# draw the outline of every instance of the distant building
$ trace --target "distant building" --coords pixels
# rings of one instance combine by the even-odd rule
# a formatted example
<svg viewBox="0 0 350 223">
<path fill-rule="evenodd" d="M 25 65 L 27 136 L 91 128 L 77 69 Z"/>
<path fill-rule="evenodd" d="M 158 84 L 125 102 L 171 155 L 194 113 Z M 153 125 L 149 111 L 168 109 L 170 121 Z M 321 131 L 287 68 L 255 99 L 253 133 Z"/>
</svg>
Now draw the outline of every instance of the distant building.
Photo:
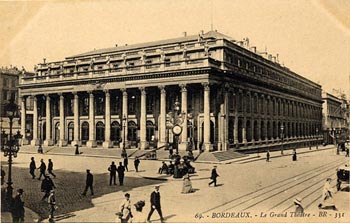
<svg viewBox="0 0 350 223">
<path fill-rule="evenodd" d="M 316 129 L 322 128 L 322 109 L 321 86 L 291 71 L 278 63 L 278 58 L 265 52 L 258 52 L 255 47 L 250 47 L 248 38 L 238 42 L 227 36 L 211 30 L 207 33 L 134 45 L 120 46 L 92 51 L 69 57 L 62 61 L 39 63 L 35 69 L 35 76 L 24 76 L 20 82 L 22 104 L 24 108 L 22 118 L 31 121 L 33 134 L 31 141 L 32 145 L 37 145 L 41 134 L 45 145 L 55 145 L 62 146 L 84 144 L 89 147 L 103 146 L 107 148 L 118 147 L 124 140 L 128 147 L 147 149 L 151 141 L 156 140 L 159 147 L 173 141 L 172 118 L 174 103 L 179 101 L 181 118 L 178 124 L 181 128 L 180 143 L 180 150 L 186 150 L 190 141 L 194 144 L 193 149 L 200 149 L 204 151 L 219 150 L 227 150 L 231 148 L 250 149 L 275 146 L 279 146 L 283 139 L 286 146 L 299 144 L 314 143 L 318 140 Z M 29 108 L 24 106 L 29 98 L 34 98 L 33 113 L 27 112 Z"/>
<path fill-rule="evenodd" d="M 9 120 L 6 113 L 6 106 L 12 99 L 18 106 L 19 102 L 19 87 L 18 89 L 19 81 L 19 77 L 24 73 L 30 74 L 24 70 L 20 70 L 16 67 L 1 67 L 0 70 L 0 131 L 4 131 L 9 133 Z M 16 117 L 13 121 L 13 132 L 20 130 L 20 119 Z"/>
<path fill-rule="evenodd" d="M 338 136 L 347 134 L 349 126 L 348 122 L 349 110 L 349 105 L 346 98 L 338 97 L 326 92 L 322 92 L 323 108 L 323 118 L 322 122 L 323 124 L 324 142 L 328 144 L 335 143 L 335 137 Z"/>
</svg>

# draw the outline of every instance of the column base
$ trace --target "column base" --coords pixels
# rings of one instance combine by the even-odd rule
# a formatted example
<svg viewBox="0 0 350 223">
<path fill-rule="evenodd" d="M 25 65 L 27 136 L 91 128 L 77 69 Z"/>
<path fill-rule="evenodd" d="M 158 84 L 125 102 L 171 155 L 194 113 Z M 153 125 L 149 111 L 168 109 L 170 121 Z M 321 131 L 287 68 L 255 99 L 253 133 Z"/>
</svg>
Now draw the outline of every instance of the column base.
<svg viewBox="0 0 350 223">
<path fill-rule="evenodd" d="M 45 140 L 43 144 L 45 146 L 50 146 L 54 145 L 54 144 L 53 140 L 49 139 L 50 140 Z"/>
<path fill-rule="evenodd" d="M 78 145 L 80 147 L 82 145 L 81 141 L 75 140 L 71 142 L 71 146 L 75 147 L 75 145 Z"/>
<path fill-rule="evenodd" d="M 165 142 L 158 142 L 158 148 L 165 146 L 167 143 Z"/>
<path fill-rule="evenodd" d="M 32 146 L 38 146 L 39 144 L 39 139 L 32 139 L 30 143 Z"/>
<path fill-rule="evenodd" d="M 122 142 L 120 143 L 119 144 L 119 148 L 123 149 L 123 142 Z M 126 141 L 125 144 L 125 149 L 129 148 L 128 147 L 128 141 Z"/>
<path fill-rule="evenodd" d="M 23 139 L 22 140 L 21 145 L 29 145 L 30 143 L 31 142 L 27 139 L 25 138 Z"/>
<path fill-rule="evenodd" d="M 179 143 L 179 150 L 186 151 L 188 148 L 188 142 L 183 142 Z"/>
<path fill-rule="evenodd" d="M 104 141 L 103 144 L 103 148 L 112 148 L 113 146 L 113 145 L 112 141 Z"/>
<path fill-rule="evenodd" d="M 140 148 L 141 150 L 145 150 L 148 146 L 148 142 L 146 141 L 141 141 L 140 144 Z"/>
<path fill-rule="evenodd" d="M 213 145 L 210 143 L 204 143 L 203 146 L 203 151 L 210 151 L 208 152 L 213 151 Z"/>
<path fill-rule="evenodd" d="M 89 148 L 93 148 L 97 146 L 97 144 L 95 140 L 89 140 L 86 144 L 87 147 Z"/>
<path fill-rule="evenodd" d="M 67 141 L 65 140 L 59 140 L 58 145 L 59 147 L 63 147 L 67 146 Z"/>
<path fill-rule="evenodd" d="M 222 145 L 221 141 L 220 143 L 219 141 L 217 144 L 218 151 L 222 151 L 223 150 Z"/>
</svg>

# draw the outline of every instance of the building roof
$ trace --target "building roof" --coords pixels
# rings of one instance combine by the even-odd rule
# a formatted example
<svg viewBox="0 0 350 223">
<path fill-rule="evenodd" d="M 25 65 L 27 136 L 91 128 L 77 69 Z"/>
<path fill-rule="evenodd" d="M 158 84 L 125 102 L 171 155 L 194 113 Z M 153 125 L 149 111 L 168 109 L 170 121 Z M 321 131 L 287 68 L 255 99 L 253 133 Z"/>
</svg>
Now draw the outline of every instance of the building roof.
<svg viewBox="0 0 350 223">
<path fill-rule="evenodd" d="M 65 59 L 72 59 L 77 57 L 81 57 L 90 56 L 109 53 L 119 52 L 124 51 L 149 47 L 154 47 L 164 45 L 165 45 L 188 42 L 194 41 L 199 39 L 197 38 L 210 39 L 224 39 L 231 40 L 232 38 L 223 34 L 220 33 L 215 30 L 216 31 L 210 31 L 206 33 L 203 34 L 186 36 L 175 38 L 144 43 L 135 44 L 131 45 L 120 46 L 109 48 L 100 49 L 92 51 L 87 52 L 80 54 L 68 57 Z"/>
</svg>

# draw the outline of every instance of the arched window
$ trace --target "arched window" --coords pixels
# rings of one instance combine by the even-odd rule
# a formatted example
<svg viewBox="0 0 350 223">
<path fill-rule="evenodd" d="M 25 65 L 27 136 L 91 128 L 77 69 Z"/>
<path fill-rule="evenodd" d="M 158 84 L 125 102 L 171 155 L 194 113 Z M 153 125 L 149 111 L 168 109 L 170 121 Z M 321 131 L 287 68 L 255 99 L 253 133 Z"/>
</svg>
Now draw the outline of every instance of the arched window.
<svg viewBox="0 0 350 223">
<path fill-rule="evenodd" d="M 99 121 L 98 123 L 97 121 L 96 128 L 96 141 L 98 144 L 102 144 L 102 143 L 105 139 L 105 126 L 103 122 Z"/>
<path fill-rule="evenodd" d="M 73 141 L 74 137 L 74 123 L 72 122 L 71 121 L 68 125 L 68 144 L 69 144 Z"/>
<path fill-rule="evenodd" d="M 86 143 L 89 139 L 89 123 L 87 122 L 83 122 L 82 125 L 82 137 L 81 135 L 82 144 L 86 144 Z"/>
<path fill-rule="evenodd" d="M 111 139 L 114 145 L 118 145 L 119 142 L 121 142 L 120 132 L 121 130 L 120 124 L 116 121 L 115 121 L 111 123 Z"/>
</svg>

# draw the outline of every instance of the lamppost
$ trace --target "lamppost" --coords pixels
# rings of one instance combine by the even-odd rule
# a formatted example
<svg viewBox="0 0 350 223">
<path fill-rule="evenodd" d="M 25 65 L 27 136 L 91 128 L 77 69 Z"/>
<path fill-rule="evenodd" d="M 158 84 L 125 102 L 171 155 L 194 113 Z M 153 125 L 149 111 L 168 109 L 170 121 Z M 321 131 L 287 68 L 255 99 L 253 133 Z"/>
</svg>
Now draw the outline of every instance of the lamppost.
<svg viewBox="0 0 350 223">
<path fill-rule="evenodd" d="M 7 135 L 4 130 L 2 134 L 3 140 L 3 144 L 1 147 L 2 152 L 4 152 L 4 156 L 7 157 L 8 155 L 8 178 L 7 187 L 6 200 L 9 206 L 13 203 L 12 202 L 13 189 L 12 186 L 13 182 L 12 181 L 12 155 L 15 159 L 17 156 L 17 154 L 20 148 L 18 141 L 22 136 L 19 131 L 18 131 L 16 135 L 12 135 L 13 122 L 13 118 L 18 117 L 18 106 L 11 100 L 9 104 L 7 104 L 6 109 L 6 113 L 9 120 L 10 133 L 11 134 Z"/>
<path fill-rule="evenodd" d="M 318 131 L 319 131 L 317 126 L 316 129 L 316 150 L 318 150 Z"/>
<path fill-rule="evenodd" d="M 43 116 L 39 115 L 39 140 L 38 153 L 39 153 L 43 154 L 42 141 L 42 117 Z"/>
<path fill-rule="evenodd" d="M 285 154 L 283 153 L 284 151 L 283 152 L 284 148 L 283 148 L 284 134 L 284 127 L 282 123 L 280 128 L 281 130 L 281 144 L 282 142 L 281 147 L 281 155 Z"/>
<path fill-rule="evenodd" d="M 182 115 L 186 115 L 184 113 L 180 113 L 180 101 L 179 103 L 177 99 L 176 100 L 173 106 L 173 111 L 175 112 L 170 112 L 169 114 L 170 120 L 169 120 L 172 125 L 172 131 L 175 136 L 174 139 L 173 144 L 173 148 L 177 149 L 176 150 L 176 155 L 178 155 L 178 151 L 179 137 L 181 135 L 182 131 L 182 126 L 183 120 Z"/>
<path fill-rule="evenodd" d="M 126 151 L 125 143 L 126 139 L 126 123 L 127 119 L 125 115 L 125 113 L 122 120 L 123 122 L 123 144 L 122 153 L 122 157 L 126 157 L 127 154 Z"/>
</svg>

